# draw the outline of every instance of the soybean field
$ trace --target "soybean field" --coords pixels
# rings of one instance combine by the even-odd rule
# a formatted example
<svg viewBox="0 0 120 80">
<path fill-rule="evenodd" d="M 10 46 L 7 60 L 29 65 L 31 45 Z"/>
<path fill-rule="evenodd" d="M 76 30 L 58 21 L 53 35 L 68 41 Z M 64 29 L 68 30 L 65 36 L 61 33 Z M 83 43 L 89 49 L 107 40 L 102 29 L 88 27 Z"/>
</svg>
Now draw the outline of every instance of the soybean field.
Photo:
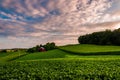
<svg viewBox="0 0 120 80">
<path fill-rule="evenodd" d="M 85 45 L 81 44 L 83 45 L 74 45 L 62 46 L 57 49 L 49 51 L 43 52 L 32 53 L 28 53 L 24 51 L 19 52 L 7 53 L 0 53 L 0 79 L 3 80 L 119 80 L 120 78 L 120 46 L 105 46 L 89 45 Z"/>
</svg>

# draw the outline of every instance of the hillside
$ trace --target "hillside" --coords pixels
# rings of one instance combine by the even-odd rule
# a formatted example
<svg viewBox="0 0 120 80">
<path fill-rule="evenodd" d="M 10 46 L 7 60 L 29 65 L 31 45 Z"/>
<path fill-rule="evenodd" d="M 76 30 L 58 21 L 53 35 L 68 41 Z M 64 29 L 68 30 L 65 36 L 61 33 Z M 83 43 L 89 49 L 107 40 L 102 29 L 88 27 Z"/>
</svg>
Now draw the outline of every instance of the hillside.
<svg viewBox="0 0 120 80">
<path fill-rule="evenodd" d="M 19 58 L 24 56 L 28 54 L 24 51 L 19 51 L 17 52 L 10 52 L 4 53 L 0 53 L 0 62 L 5 62 L 12 61 Z"/>
<path fill-rule="evenodd" d="M 74 80 L 72 79 L 81 80 L 107 80 L 105 79 L 112 80 L 119 80 L 120 78 L 120 55 L 120 46 L 107 46 L 89 45 L 70 45 L 66 46 L 62 46 L 57 49 L 44 52 L 28 53 L 21 51 L 23 52 L 16 52 L 10 53 L 4 54 L 6 53 L 0 53 L 0 60 L 4 63 L 0 63 L 0 79 L 7 80 L 11 79 L 24 80 L 31 80 L 29 79 L 36 80 L 67 80 L 65 79 Z M 94 52 L 94 56 L 93 54 Z"/>
<path fill-rule="evenodd" d="M 33 61 L 35 60 L 48 59 L 46 60 L 53 59 L 67 59 L 65 58 L 70 59 L 89 59 L 89 60 L 93 58 L 98 59 L 96 58 L 101 59 L 99 58 L 103 59 L 101 58 L 105 59 L 103 58 L 110 59 L 115 59 L 113 58 L 119 59 L 119 56 L 117 58 L 117 54 L 118 55 L 120 55 L 120 47 L 118 46 L 106 46 L 90 45 L 70 45 L 68 46 L 63 46 L 58 48 L 60 49 L 57 49 L 49 51 L 43 52 L 39 52 L 28 54 L 24 56 L 17 59 L 16 60 L 16 61 L 20 61 L 33 60 Z M 95 56 L 98 55 L 100 56 Z M 90 56 L 87 56 L 88 55 Z M 103 55 L 105 56 L 102 56 Z M 113 56 L 110 56 L 111 55 Z"/>
<path fill-rule="evenodd" d="M 119 55 L 120 53 L 120 46 L 109 46 L 105 45 L 107 46 L 99 45 L 95 45 L 83 44 L 80 44 L 76 45 L 71 45 L 60 47 L 61 50 L 67 52 L 74 54 L 81 55 Z"/>
<path fill-rule="evenodd" d="M 92 45 L 82 44 L 80 45 L 71 45 L 59 47 L 59 49 L 52 50 L 44 52 L 29 53 L 23 52 L 25 51 L 19 52 L 15 52 L 11 53 L 13 52 L 5 53 L 0 53 L 0 61 L 22 61 L 31 60 L 35 61 L 33 60 L 49 59 L 73 59 L 77 58 L 75 59 L 84 59 L 82 58 L 86 59 L 95 58 L 101 58 L 102 60 L 102 56 L 104 58 L 111 58 L 113 59 L 114 57 L 118 58 L 120 57 L 116 55 L 120 55 L 120 46 L 104 46 Z M 98 55 L 100 56 L 97 56 Z"/>
<path fill-rule="evenodd" d="M 28 54 L 27 55 L 22 57 L 18 59 L 17 60 L 17 61 L 26 60 L 33 60 L 46 59 L 60 58 L 65 58 L 65 55 L 69 54 L 66 52 L 64 52 L 58 49 L 56 49 L 54 50 L 43 52 L 39 52 Z"/>
</svg>

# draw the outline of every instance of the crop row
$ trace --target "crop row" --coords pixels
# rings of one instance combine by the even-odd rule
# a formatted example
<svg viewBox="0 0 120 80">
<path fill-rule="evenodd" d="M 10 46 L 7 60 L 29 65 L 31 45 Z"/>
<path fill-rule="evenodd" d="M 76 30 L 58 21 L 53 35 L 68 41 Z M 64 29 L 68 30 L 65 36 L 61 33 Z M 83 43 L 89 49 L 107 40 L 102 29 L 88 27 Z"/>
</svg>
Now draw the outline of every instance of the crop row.
<svg viewBox="0 0 120 80">
<path fill-rule="evenodd" d="M 103 61 L 99 60 L 98 61 L 92 60 L 93 61 L 83 60 L 54 60 L 46 61 L 42 60 L 44 61 L 40 61 L 22 62 L 12 62 L 0 65 L 0 79 L 3 80 L 3 79 L 6 80 L 12 79 L 15 80 L 67 80 L 65 79 L 70 80 L 76 79 L 83 80 L 114 80 L 112 79 L 119 80 L 120 78 L 120 60 Z"/>
</svg>

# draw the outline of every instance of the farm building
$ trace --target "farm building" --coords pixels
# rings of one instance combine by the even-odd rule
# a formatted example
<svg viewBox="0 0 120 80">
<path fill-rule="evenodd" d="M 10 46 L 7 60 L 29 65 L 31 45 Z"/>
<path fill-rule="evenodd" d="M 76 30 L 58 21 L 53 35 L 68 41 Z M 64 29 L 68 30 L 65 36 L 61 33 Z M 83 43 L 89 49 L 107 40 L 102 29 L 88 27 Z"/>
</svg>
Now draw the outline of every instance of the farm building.
<svg viewBox="0 0 120 80">
<path fill-rule="evenodd" d="M 41 47 L 39 49 L 38 48 L 39 52 L 43 52 L 47 50 L 43 47 Z"/>
</svg>

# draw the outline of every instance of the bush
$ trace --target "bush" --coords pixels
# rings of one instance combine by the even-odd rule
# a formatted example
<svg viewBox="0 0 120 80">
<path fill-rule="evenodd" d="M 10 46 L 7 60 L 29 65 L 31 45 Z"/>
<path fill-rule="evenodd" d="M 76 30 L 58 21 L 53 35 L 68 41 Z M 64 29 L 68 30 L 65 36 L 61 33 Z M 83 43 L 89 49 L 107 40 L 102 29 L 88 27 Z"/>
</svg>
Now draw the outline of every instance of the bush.
<svg viewBox="0 0 120 80">
<path fill-rule="evenodd" d="M 56 49 L 56 46 L 54 42 L 50 43 L 46 43 L 48 44 L 44 45 L 44 47 L 47 51 L 50 50 Z"/>
<path fill-rule="evenodd" d="M 7 50 L 1 50 L 0 52 L 5 53 L 7 53 Z"/>
<path fill-rule="evenodd" d="M 44 47 L 46 51 L 52 50 L 57 48 L 54 42 L 50 42 L 52 43 L 46 43 L 45 45 L 39 44 L 41 45 L 36 45 L 36 46 L 28 49 L 27 52 L 32 53 L 37 52 L 41 52 L 38 50 L 42 47 Z"/>
<path fill-rule="evenodd" d="M 29 48 L 27 51 L 27 52 L 32 53 L 34 53 L 35 52 L 34 48 Z"/>
</svg>

